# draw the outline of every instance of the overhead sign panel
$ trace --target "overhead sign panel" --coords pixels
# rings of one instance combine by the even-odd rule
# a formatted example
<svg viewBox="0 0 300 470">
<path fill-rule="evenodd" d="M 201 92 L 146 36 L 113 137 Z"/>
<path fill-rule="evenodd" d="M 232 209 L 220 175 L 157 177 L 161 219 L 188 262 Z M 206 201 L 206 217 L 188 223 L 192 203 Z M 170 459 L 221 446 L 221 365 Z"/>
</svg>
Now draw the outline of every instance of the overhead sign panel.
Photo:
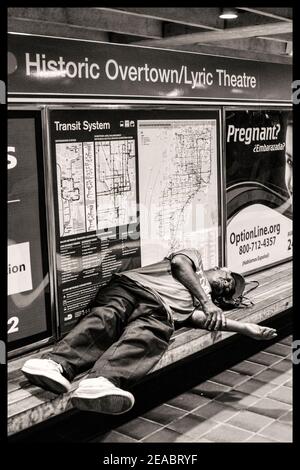
<svg viewBox="0 0 300 470">
<path fill-rule="evenodd" d="M 201 54 L 157 49 L 146 47 L 121 45 L 38 36 L 14 34 L 10 33 L 8 44 L 8 93 L 50 96 L 110 96 L 151 97 L 173 99 L 192 98 L 271 101 L 291 101 L 292 67 L 288 65 L 268 63 L 224 57 L 218 57 Z"/>
</svg>

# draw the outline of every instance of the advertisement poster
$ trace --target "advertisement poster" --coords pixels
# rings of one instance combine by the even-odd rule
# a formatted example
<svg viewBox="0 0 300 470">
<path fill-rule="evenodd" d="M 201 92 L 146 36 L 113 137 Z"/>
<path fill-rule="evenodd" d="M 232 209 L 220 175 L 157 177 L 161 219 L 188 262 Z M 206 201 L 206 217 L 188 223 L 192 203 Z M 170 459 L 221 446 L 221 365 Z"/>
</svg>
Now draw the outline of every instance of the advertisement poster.
<svg viewBox="0 0 300 470">
<path fill-rule="evenodd" d="M 127 113 L 123 111 L 117 112 L 93 110 L 56 110 L 50 112 L 50 123 L 54 176 L 56 222 L 58 297 L 61 333 L 68 331 L 80 317 L 89 311 L 90 303 L 95 296 L 98 289 L 109 281 L 113 273 L 140 266 L 140 249 L 138 219 L 137 156 L 137 131 L 136 121 L 128 118 Z"/>
<path fill-rule="evenodd" d="M 200 112 L 195 119 L 171 119 L 139 120 L 138 125 L 139 160 L 139 170 L 141 214 L 141 254 L 142 266 L 161 260 L 166 254 L 181 248 L 195 247 L 201 250 L 205 268 L 218 266 L 218 223 L 219 219 L 218 202 L 217 169 L 218 144 L 217 137 L 217 112 Z"/>
<path fill-rule="evenodd" d="M 37 114 L 28 111 L 8 111 L 8 154 L 7 158 L 8 176 L 8 265 L 7 269 L 8 287 L 8 339 L 11 349 L 33 342 L 47 335 L 48 326 L 47 321 L 47 314 L 49 295 L 49 291 L 47 263 L 47 242 L 45 238 L 45 209 L 43 203 L 43 157 L 38 145 L 36 131 L 39 123 Z"/>
<path fill-rule="evenodd" d="M 255 271 L 265 267 L 291 258 L 293 245 L 292 236 L 292 166 L 293 160 L 292 137 L 292 113 L 287 110 L 276 110 L 226 110 L 226 184 L 227 206 L 227 264 L 230 269 L 243 273 Z"/>
</svg>

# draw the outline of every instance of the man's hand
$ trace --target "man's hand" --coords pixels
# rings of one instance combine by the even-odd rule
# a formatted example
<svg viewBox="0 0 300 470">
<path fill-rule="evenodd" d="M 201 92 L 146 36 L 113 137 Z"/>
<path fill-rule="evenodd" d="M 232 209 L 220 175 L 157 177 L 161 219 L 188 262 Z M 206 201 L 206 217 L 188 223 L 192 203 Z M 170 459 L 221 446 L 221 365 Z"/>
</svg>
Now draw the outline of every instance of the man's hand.
<svg viewBox="0 0 300 470">
<path fill-rule="evenodd" d="M 212 331 L 216 331 L 222 329 L 226 326 L 226 318 L 222 310 L 218 307 L 211 301 L 209 301 L 203 306 L 203 310 L 207 318 L 204 324 L 204 328 L 209 330 Z"/>
</svg>

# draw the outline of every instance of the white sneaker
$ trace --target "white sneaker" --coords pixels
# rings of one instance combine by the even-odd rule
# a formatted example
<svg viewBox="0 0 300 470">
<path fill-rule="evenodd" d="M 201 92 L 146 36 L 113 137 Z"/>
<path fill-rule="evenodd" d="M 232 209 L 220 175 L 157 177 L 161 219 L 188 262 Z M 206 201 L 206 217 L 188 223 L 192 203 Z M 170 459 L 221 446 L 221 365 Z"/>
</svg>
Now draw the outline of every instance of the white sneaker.
<svg viewBox="0 0 300 470">
<path fill-rule="evenodd" d="M 61 365 L 50 359 L 28 359 L 24 364 L 21 370 L 27 379 L 32 383 L 44 389 L 58 394 L 67 392 L 71 389 L 71 384 L 63 375 L 63 369 Z"/>
<path fill-rule="evenodd" d="M 85 379 L 80 382 L 78 387 L 73 394 L 71 398 L 72 404 L 77 408 L 84 411 L 92 411 L 100 413 L 111 414 L 116 415 L 124 413 L 128 411 L 133 407 L 135 400 L 133 395 L 129 392 L 121 389 L 117 387 L 107 379 L 103 377 L 86 379 Z"/>
</svg>

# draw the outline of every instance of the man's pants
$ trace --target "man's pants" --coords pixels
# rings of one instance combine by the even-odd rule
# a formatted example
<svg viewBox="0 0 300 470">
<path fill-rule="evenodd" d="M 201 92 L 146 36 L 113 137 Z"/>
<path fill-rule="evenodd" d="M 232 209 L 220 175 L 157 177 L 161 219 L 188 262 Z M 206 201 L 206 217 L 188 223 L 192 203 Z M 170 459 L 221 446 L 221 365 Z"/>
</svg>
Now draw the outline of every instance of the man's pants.
<svg viewBox="0 0 300 470">
<path fill-rule="evenodd" d="M 54 348 L 52 352 L 45 357 L 49 358 L 61 364 L 67 378 L 71 380 L 80 373 L 90 370 L 88 378 L 103 376 L 118 386 L 126 388 L 130 386 L 146 375 L 158 361 L 168 347 L 169 341 L 174 329 L 172 321 L 164 307 L 152 293 L 142 288 L 126 277 L 114 276 L 107 286 L 99 290 L 90 313 L 83 318 Z"/>
</svg>

